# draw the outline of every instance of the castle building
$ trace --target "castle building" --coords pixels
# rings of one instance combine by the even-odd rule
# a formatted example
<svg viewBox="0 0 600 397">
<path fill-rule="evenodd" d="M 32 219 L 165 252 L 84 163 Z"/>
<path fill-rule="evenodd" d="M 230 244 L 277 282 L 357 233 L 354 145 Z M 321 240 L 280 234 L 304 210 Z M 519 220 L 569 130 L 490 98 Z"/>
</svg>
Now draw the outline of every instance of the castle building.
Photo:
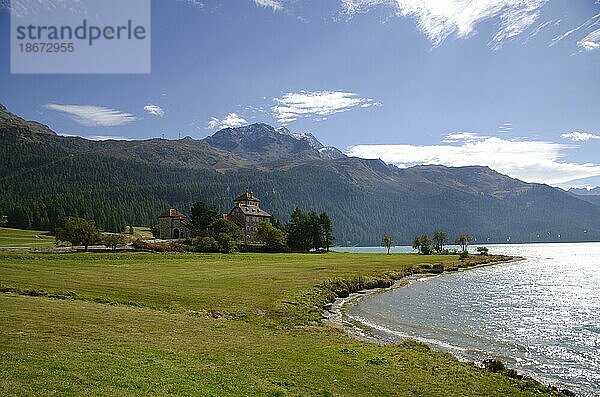
<svg viewBox="0 0 600 397">
<path fill-rule="evenodd" d="M 228 214 L 225 215 L 225 218 L 235 223 L 240 227 L 242 234 L 242 242 L 247 243 L 252 243 L 257 242 L 256 236 L 257 228 L 261 222 L 271 222 L 271 215 L 267 212 L 260 208 L 260 201 L 251 191 L 246 191 L 245 193 L 233 200 L 235 205 Z"/>
<path fill-rule="evenodd" d="M 234 223 L 240 228 L 242 236 L 241 243 L 257 243 L 256 233 L 261 222 L 271 222 L 271 215 L 260 208 L 260 201 L 251 191 L 247 191 L 234 200 L 234 206 L 229 213 L 223 215 L 223 218 Z M 188 221 L 187 217 L 176 209 L 169 209 L 158 217 L 159 236 L 156 238 L 163 239 L 177 239 L 190 237 L 193 227 Z"/>
<path fill-rule="evenodd" d="M 187 217 L 176 209 L 169 209 L 158 217 L 159 234 L 158 239 L 173 239 L 186 238 L 190 236 L 192 228 L 191 224 L 188 222 Z"/>
</svg>

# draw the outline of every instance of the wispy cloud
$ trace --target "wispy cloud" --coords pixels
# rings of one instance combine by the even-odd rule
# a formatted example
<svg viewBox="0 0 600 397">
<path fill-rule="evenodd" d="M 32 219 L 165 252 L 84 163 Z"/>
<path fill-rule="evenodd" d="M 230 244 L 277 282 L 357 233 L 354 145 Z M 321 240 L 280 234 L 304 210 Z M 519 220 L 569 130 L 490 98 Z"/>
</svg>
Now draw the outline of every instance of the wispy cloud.
<svg viewBox="0 0 600 397">
<path fill-rule="evenodd" d="M 503 124 L 499 126 L 497 132 L 500 133 L 508 133 L 508 132 L 512 131 L 513 127 L 512 123 L 503 123 Z"/>
<path fill-rule="evenodd" d="M 96 135 L 86 136 L 74 134 L 62 133 L 58 133 L 59 136 L 68 137 L 78 137 L 90 140 L 99 141 L 111 140 L 126 141 L 132 141 L 137 139 L 130 138 L 123 136 Z"/>
<path fill-rule="evenodd" d="M 157 105 L 149 104 L 145 106 L 144 105 L 144 110 L 150 114 L 157 116 L 162 118 L 163 117 L 165 113 L 163 109 L 159 106 Z"/>
<path fill-rule="evenodd" d="M 483 138 L 488 138 L 475 133 L 469 132 L 457 132 L 448 134 L 443 138 L 442 142 L 447 143 L 453 143 L 461 141 L 469 142 L 479 140 Z"/>
<path fill-rule="evenodd" d="M 582 24 L 563 33 L 553 38 L 549 46 L 554 46 L 565 39 L 573 35 L 577 32 L 581 30 L 585 31 L 589 29 L 599 25 L 600 21 L 600 13 L 595 15 L 586 21 Z M 583 49 L 587 49 L 585 46 L 591 42 L 593 47 L 593 43 L 598 43 L 598 38 L 589 40 L 588 40 L 584 39 L 578 41 L 578 45 Z M 590 50 L 595 48 L 589 48 Z"/>
<path fill-rule="evenodd" d="M 499 172 L 530 182 L 539 182 L 557 185 L 584 178 L 600 176 L 600 164 L 585 164 L 573 163 L 564 161 L 565 153 L 574 146 L 544 141 L 538 141 L 523 139 L 511 140 L 495 137 L 475 136 L 471 133 L 464 136 L 464 140 L 455 140 L 458 136 L 454 134 L 446 137 L 443 144 L 426 146 L 412 145 L 360 145 L 351 147 L 346 151 L 346 155 L 368 158 L 380 158 L 385 161 L 403 167 L 424 164 L 437 164 L 451 166 L 486 165 Z"/>
<path fill-rule="evenodd" d="M 254 0 L 255 4 L 262 7 L 269 8 L 270 8 L 276 11 L 283 9 L 283 5 L 282 0 Z"/>
<path fill-rule="evenodd" d="M 555 27 L 559 26 L 562 21 L 561 19 L 554 19 L 556 20 L 552 20 L 541 23 L 535 28 L 530 31 L 525 41 L 526 42 L 536 37 L 541 32 L 549 27 L 555 26 L 553 27 Z"/>
<path fill-rule="evenodd" d="M 17 17 L 22 17 L 37 16 L 39 15 L 59 17 L 66 11 L 75 16 L 80 16 L 82 17 L 89 16 L 85 1 L 79 0 L 24 0 L 18 1 L 4 0 L 0 0 L 0 10 L 7 10 L 13 15 Z"/>
<path fill-rule="evenodd" d="M 364 108 L 368 107 L 382 105 L 370 98 L 364 98 L 355 93 L 339 91 L 322 91 L 312 92 L 302 91 L 298 93 L 286 93 L 282 97 L 273 99 L 278 104 L 271 108 L 274 115 L 281 124 L 285 125 L 296 120 L 301 117 L 326 116 L 341 112 L 344 112 L 356 107 L 360 107 Z"/>
<path fill-rule="evenodd" d="M 234 128 L 249 124 L 246 120 L 237 114 L 235 113 L 230 113 L 222 119 L 220 119 L 213 117 L 209 120 L 208 125 L 208 129 L 213 129 Z"/>
<path fill-rule="evenodd" d="M 597 29 L 589 34 L 581 40 L 578 41 L 577 44 L 579 47 L 586 51 L 591 51 L 600 48 L 600 29 Z"/>
<path fill-rule="evenodd" d="M 539 16 L 541 8 L 546 4 L 548 0 L 482 0 L 476 1 L 454 0 L 437 0 L 433 1 L 419 0 L 342 0 L 342 6 L 345 13 L 350 15 L 367 11 L 375 7 L 382 6 L 390 8 L 399 16 L 415 18 L 418 27 L 428 38 L 434 46 L 438 46 L 450 36 L 454 34 L 460 38 L 465 38 L 475 33 L 477 24 L 493 18 L 500 19 L 499 28 L 490 42 L 490 46 L 495 49 L 500 48 L 506 40 L 516 37 L 535 23 Z"/>
<path fill-rule="evenodd" d="M 596 135 L 586 132 L 581 132 L 573 131 L 575 132 L 565 133 L 560 136 L 562 137 L 573 141 L 582 142 L 600 139 L 600 135 Z"/>
<path fill-rule="evenodd" d="M 78 123 L 85 126 L 98 127 L 117 126 L 127 124 L 137 120 L 137 117 L 132 114 L 105 107 L 84 105 L 73 105 L 47 104 L 44 106 L 48 109 L 64 113 L 73 120 Z"/>
</svg>

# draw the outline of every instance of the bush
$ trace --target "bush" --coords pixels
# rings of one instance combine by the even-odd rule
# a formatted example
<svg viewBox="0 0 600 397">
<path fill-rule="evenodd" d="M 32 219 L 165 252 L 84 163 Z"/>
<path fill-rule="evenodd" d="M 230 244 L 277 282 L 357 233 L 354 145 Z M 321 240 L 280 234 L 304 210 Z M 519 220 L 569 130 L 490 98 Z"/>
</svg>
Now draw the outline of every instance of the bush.
<svg viewBox="0 0 600 397">
<path fill-rule="evenodd" d="M 435 264 L 431 266 L 431 268 L 430 272 L 436 274 L 440 274 L 444 272 L 444 266 L 441 264 Z"/>
<path fill-rule="evenodd" d="M 489 250 L 488 248 L 483 246 L 480 246 L 476 248 L 476 251 L 481 255 L 487 256 L 489 254 Z"/>
<path fill-rule="evenodd" d="M 236 242 L 232 236 L 227 233 L 222 232 L 218 236 L 218 247 L 221 252 L 227 253 L 231 253 L 235 251 L 237 247 L 237 246 Z"/>
<path fill-rule="evenodd" d="M 132 244 L 135 249 L 144 250 L 148 250 L 156 252 L 168 252 L 170 251 L 183 252 L 186 250 L 184 245 L 175 242 L 169 243 L 151 243 L 140 239 L 136 239 Z"/>
<path fill-rule="evenodd" d="M 506 367 L 500 360 L 491 358 L 489 359 L 484 360 L 483 365 L 485 369 L 491 372 L 497 373 L 506 371 Z"/>
<path fill-rule="evenodd" d="M 108 235 L 104 235 L 102 239 L 103 243 L 106 247 L 111 248 L 114 252 L 119 245 L 123 245 L 126 244 L 127 240 L 126 240 L 125 236 L 124 236 L 120 234 L 106 234 Z"/>
<path fill-rule="evenodd" d="M 378 365 L 383 365 L 390 364 L 391 362 L 389 359 L 380 357 L 376 357 L 366 361 L 369 363 L 367 364 Z"/>
<path fill-rule="evenodd" d="M 460 253 L 459 258 L 460 260 L 469 258 L 469 254 L 468 251 L 464 251 Z"/>
<path fill-rule="evenodd" d="M 219 252 L 219 243 L 214 237 L 200 237 L 192 240 L 192 246 L 194 251 L 199 252 L 210 253 L 214 253 Z"/>
</svg>

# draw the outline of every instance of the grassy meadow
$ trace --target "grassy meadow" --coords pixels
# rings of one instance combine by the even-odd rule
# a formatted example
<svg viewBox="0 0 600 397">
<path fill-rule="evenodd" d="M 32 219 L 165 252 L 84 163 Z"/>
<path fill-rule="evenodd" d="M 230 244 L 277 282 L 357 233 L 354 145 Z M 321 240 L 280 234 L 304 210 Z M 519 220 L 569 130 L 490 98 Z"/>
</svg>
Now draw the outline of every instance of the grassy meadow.
<svg viewBox="0 0 600 397">
<path fill-rule="evenodd" d="M 484 371 L 444 353 L 436 352 L 414 342 L 383 346 L 353 339 L 342 331 L 321 323 L 318 307 L 326 294 L 327 281 L 380 276 L 386 273 L 402 274 L 424 263 L 458 263 L 456 256 L 436 256 L 365 254 L 162 254 L 138 253 L 90 254 L 0 253 L 0 395 L 110 395 L 286 396 L 309 395 L 325 396 L 368 395 L 431 396 L 517 396 L 552 395 L 551 391 L 535 384 Z"/>
<path fill-rule="evenodd" d="M 6 228 L 0 228 L 0 247 L 51 247 L 55 245 L 55 238 L 46 231 L 42 231 L 26 230 Z"/>
</svg>

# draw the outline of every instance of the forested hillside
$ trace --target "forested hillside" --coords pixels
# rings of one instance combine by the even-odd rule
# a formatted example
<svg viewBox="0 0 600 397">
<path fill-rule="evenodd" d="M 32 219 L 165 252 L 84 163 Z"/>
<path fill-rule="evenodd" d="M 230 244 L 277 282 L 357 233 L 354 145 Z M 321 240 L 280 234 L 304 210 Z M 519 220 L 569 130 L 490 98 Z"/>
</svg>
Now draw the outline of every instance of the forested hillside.
<svg viewBox="0 0 600 397">
<path fill-rule="evenodd" d="M 238 156 L 187 138 L 177 141 L 146 141 L 133 147 L 131 143 L 115 142 L 95 142 L 57 136 L 40 126 L 35 127 L 6 112 L 12 119 L 0 118 L 0 215 L 8 216 L 9 226 L 52 230 L 65 214 L 94 219 L 101 228 L 117 232 L 129 224 L 152 226 L 161 212 L 172 206 L 188 213 L 192 203 L 199 200 L 218 205 L 225 212 L 231 208 L 233 198 L 249 188 L 262 200 L 261 206 L 285 222 L 295 206 L 330 213 L 338 244 L 378 244 L 383 233 L 391 234 L 398 242 L 409 243 L 414 235 L 445 229 L 452 236 L 464 232 L 472 234 L 480 241 L 498 242 L 539 241 L 567 241 L 600 240 L 600 207 L 583 201 L 559 189 L 544 185 L 528 184 L 499 174 L 485 167 L 450 168 L 438 166 L 422 166 L 402 170 L 379 161 L 350 158 L 329 159 L 321 158 L 300 161 L 292 156 L 286 161 L 284 148 L 277 151 L 278 164 L 249 163 L 250 156 Z M 181 155 L 191 150 L 188 163 Z M 272 158 L 270 152 L 261 154 L 262 158 Z M 224 166 L 211 166 L 210 161 Z M 127 157 L 128 150 L 135 154 Z"/>
</svg>

